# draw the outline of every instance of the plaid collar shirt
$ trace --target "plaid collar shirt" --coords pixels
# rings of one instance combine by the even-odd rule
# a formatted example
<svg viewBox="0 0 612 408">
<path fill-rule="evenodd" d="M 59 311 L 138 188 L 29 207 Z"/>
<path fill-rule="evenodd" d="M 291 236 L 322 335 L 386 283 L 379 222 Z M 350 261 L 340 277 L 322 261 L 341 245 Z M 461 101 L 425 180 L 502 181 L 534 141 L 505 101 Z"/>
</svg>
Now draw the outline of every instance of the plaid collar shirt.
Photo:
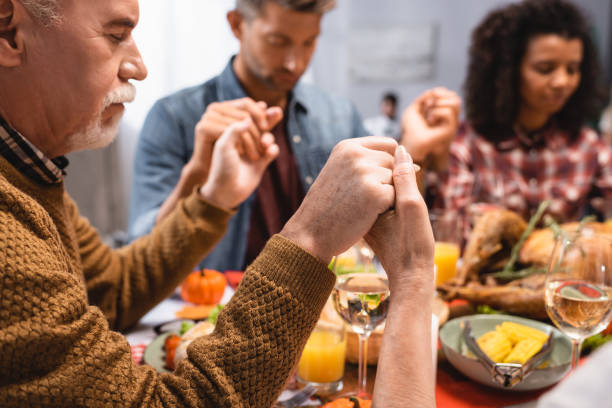
<svg viewBox="0 0 612 408">
<path fill-rule="evenodd" d="M 13 128 L 0 116 L 0 155 L 3 157 L 17 169 L 28 177 L 41 184 L 53 184 L 62 182 L 64 174 L 64 169 L 68 164 L 68 160 L 63 156 L 52 159 L 48 158 L 38 149 Z"/>
<path fill-rule="evenodd" d="M 612 217 L 612 149 L 598 137 L 597 132 L 584 127 L 576 140 L 571 141 L 566 133 L 551 127 L 537 134 L 527 135 L 517 131 L 514 138 L 495 144 L 478 135 L 470 125 L 463 125 L 458 136 L 451 146 L 451 155 L 448 174 L 444 176 L 441 191 L 436 193 L 436 206 L 454 209 L 461 212 L 468 211 L 472 203 L 488 203 L 504 207 L 523 215 L 526 219 L 534 213 L 540 203 L 545 200 L 551 200 L 548 213 L 560 222 L 580 219 L 591 209 L 608 218 Z"/>
</svg>

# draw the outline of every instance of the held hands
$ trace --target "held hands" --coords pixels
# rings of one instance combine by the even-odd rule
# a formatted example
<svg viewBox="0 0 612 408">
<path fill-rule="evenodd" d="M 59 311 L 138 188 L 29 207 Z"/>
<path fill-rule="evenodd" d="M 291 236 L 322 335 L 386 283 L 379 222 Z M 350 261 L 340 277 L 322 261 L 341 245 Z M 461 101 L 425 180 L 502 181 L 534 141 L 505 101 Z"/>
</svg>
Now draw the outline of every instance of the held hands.
<svg viewBox="0 0 612 408">
<path fill-rule="evenodd" d="M 246 199 L 255 189 L 259 183 L 264 172 L 269 163 L 277 157 L 279 149 L 274 140 L 274 136 L 268 132 L 263 134 L 257 141 L 263 154 L 246 154 L 248 149 L 244 138 L 245 133 L 250 133 L 253 126 L 251 119 L 246 119 L 228 126 L 216 142 L 212 154 L 212 160 L 209 174 L 205 184 L 201 187 L 200 192 L 203 199 L 220 208 L 228 210 L 236 207 Z"/>
<path fill-rule="evenodd" d="M 393 177 L 396 195 L 394 210 L 382 215 L 367 235 L 366 239 L 380 259 L 388 275 L 391 298 L 378 364 L 376 383 L 373 394 L 373 407 L 435 407 L 434 371 L 432 361 L 431 319 L 434 288 L 433 269 L 434 241 L 426 207 L 418 189 L 411 157 L 405 151 L 402 146 L 396 150 Z"/>
<path fill-rule="evenodd" d="M 418 189 L 413 162 L 409 154 L 392 139 L 384 137 L 367 137 L 342 141 L 335 147 L 328 161 L 297 211 L 280 233 L 326 263 L 335 255 L 343 252 L 365 235 L 366 239 L 380 259 L 390 279 L 390 287 L 400 290 L 422 290 L 427 297 L 433 292 L 433 264 L 434 240 L 426 205 Z M 388 211 L 394 205 L 394 210 Z"/>
<path fill-rule="evenodd" d="M 433 291 L 433 274 L 434 240 L 426 205 L 418 189 L 412 159 L 401 145 L 395 152 L 395 163 L 393 171 L 393 181 L 395 188 L 395 209 L 380 216 L 365 238 L 379 258 L 389 278 L 391 291 L 407 288 L 414 290 L 423 290 L 428 297 Z"/>
<path fill-rule="evenodd" d="M 408 151 L 415 161 L 422 162 L 431 158 L 434 171 L 439 171 L 446 168 L 450 145 L 457 132 L 461 102 L 457 94 L 444 88 L 435 88 L 425 92 L 415 99 L 411 105 L 405 110 L 402 116 L 402 132 L 401 143 Z"/>
<path fill-rule="evenodd" d="M 282 119 L 283 113 L 281 108 L 277 107 L 268 108 L 265 102 L 256 102 L 250 98 L 246 97 L 241 99 L 211 103 L 196 126 L 194 137 L 194 150 L 191 158 L 186 166 L 192 174 L 198 174 L 201 182 L 206 180 L 211 163 L 215 143 L 230 125 L 249 119 L 250 123 L 240 134 L 241 143 L 239 147 L 240 153 L 244 153 L 250 160 L 257 160 L 265 151 L 265 147 L 262 143 L 262 134 L 271 130 Z"/>
<path fill-rule="evenodd" d="M 333 256 L 345 251 L 367 233 L 374 224 L 379 215 L 388 210 L 395 201 L 395 191 L 392 184 L 393 164 L 393 154 L 398 144 L 391 138 L 374 136 L 341 141 L 333 150 L 329 159 L 309 191 L 299 209 L 287 223 L 280 234 L 289 239 L 327 264 Z"/>
</svg>

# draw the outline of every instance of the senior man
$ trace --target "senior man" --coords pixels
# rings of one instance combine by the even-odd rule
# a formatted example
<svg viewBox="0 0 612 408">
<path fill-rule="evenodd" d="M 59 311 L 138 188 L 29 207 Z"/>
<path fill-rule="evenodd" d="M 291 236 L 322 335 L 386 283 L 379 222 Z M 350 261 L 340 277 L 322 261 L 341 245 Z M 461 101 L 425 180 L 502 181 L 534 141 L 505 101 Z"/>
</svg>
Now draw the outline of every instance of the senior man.
<svg viewBox="0 0 612 408">
<path fill-rule="evenodd" d="M 129 228 L 130 239 L 146 234 L 172 210 L 177 200 L 188 195 L 196 184 L 206 179 L 207 162 L 214 142 L 228 125 L 250 116 L 256 124 L 246 136 L 248 152 L 257 153 L 258 127 L 273 132 L 280 149 L 279 155 L 267 169 L 256 191 L 238 209 L 229 222 L 226 234 L 199 266 L 220 270 L 241 270 L 258 255 L 268 238 L 279 231 L 297 209 L 328 158 L 333 147 L 341 140 L 367 135 L 359 114 L 348 100 L 299 81 L 306 70 L 315 51 L 324 14 L 335 6 L 335 0 L 236 0 L 236 7 L 227 14 L 228 25 L 240 43 L 239 51 L 219 75 L 198 86 L 182 90 L 158 101 L 151 110 L 145 122 L 136 148 Z M 421 109 L 412 109 L 417 113 L 404 122 L 405 140 L 410 140 L 417 128 L 420 136 L 405 144 L 412 155 L 426 148 L 421 146 L 441 133 L 453 137 L 456 132 L 456 120 L 436 121 L 431 125 L 425 120 Z M 453 116 L 457 110 L 442 111 L 441 116 Z"/>
<path fill-rule="evenodd" d="M 425 208 L 415 189 L 411 160 L 400 148 L 394 165 L 395 142 L 385 138 L 356 139 L 338 146 L 297 212 L 248 269 L 243 282 L 219 317 L 214 334 L 194 341 L 174 375 L 158 375 L 151 367 L 134 365 L 126 339 L 114 330 L 132 326 L 148 309 L 165 297 L 222 235 L 233 208 L 253 191 L 269 162 L 279 153 L 271 135 L 260 131 L 261 153 L 248 157 L 243 135 L 254 123 L 245 120 L 226 129 L 215 144 L 206 182 L 177 203 L 173 211 L 147 236 L 115 252 L 105 245 L 64 191 L 63 178 L 67 162 L 62 155 L 77 150 L 104 146 L 112 140 L 125 103 L 134 98 L 130 80 L 143 80 L 147 73 L 131 34 L 139 16 L 138 0 L 0 0 L 0 407 L 117 406 L 142 406 L 269 407 L 280 391 L 333 286 L 334 276 L 326 267 L 332 256 L 346 249 L 371 229 L 380 215 L 392 206 L 410 222 L 378 222 L 371 239 L 397 285 L 397 305 L 412 304 L 407 293 L 430 279 L 432 241 Z M 418 234 L 423 240 L 407 239 L 398 255 L 389 236 L 399 232 L 402 237 Z M 401 324 L 408 324 L 430 313 L 426 302 Z"/>
</svg>

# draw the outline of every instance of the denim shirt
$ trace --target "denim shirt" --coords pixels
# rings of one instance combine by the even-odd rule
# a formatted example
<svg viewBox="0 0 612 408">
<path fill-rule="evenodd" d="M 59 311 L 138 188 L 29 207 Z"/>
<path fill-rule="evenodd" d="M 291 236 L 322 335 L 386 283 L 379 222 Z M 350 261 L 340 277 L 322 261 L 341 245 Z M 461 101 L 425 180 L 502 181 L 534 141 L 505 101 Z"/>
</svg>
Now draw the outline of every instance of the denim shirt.
<svg viewBox="0 0 612 408">
<path fill-rule="evenodd" d="M 129 235 L 131 240 L 148 233 L 152 230 L 159 209 L 179 181 L 182 169 L 192 155 L 194 140 L 194 129 L 210 103 L 239 99 L 247 96 L 232 68 L 232 59 L 220 75 L 198 86 L 185 89 L 156 102 L 146 118 L 136 148 L 129 222 Z M 366 136 L 360 116 L 354 106 L 347 100 L 327 94 L 312 86 L 298 83 L 292 93 L 287 111 L 287 136 L 296 159 L 301 180 L 306 192 L 320 172 L 335 145 L 342 139 Z M 202 262 L 199 266 L 219 270 L 240 270 L 244 268 L 245 258 L 252 206 L 256 195 L 255 191 L 239 208 L 229 222 L 226 233 L 217 245 Z"/>
</svg>

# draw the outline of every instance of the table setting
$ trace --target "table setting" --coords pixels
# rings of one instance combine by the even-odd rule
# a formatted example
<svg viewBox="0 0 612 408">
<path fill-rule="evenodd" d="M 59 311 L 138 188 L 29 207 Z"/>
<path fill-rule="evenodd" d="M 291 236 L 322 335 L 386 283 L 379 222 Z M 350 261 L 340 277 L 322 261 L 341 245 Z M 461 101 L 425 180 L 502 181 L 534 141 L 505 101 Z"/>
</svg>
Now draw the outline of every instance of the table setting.
<svg viewBox="0 0 612 408">
<path fill-rule="evenodd" d="M 612 302 L 609 298 L 612 281 L 612 225 L 590 221 L 561 225 L 552 224 L 540 229 L 535 228 L 540 219 L 517 223 L 511 214 L 491 212 L 472 228 L 468 241 L 462 250 L 462 227 L 459 216 L 432 214 L 432 225 L 436 241 L 435 256 L 437 292 L 433 293 L 432 338 L 432 357 L 436 373 L 436 402 L 438 407 L 533 407 L 541 395 L 569 376 L 580 362 L 581 346 L 585 338 L 589 348 L 604 342 L 612 336 L 604 332 L 612 319 Z M 337 275 L 336 284 L 315 329 L 308 340 L 298 363 L 277 403 L 278 407 L 320 406 L 327 407 L 369 406 L 375 380 L 376 368 L 390 296 L 386 275 L 369 247 L 362 242 L 333 259 L 330 267 Z M 223 305 L 230 300 L 244 273 L 230 270 L 220 275 L 205 270 L 193 272 L 192 285 L 183 284 L 174 294 L 148 313 L 126 336 L 131 345 L 134 362 L 151 365 L 161 372 L 171 371 L 173 362 L 178 362 L 177 355 L 167 356 L 170 346 L 180 356 L 193 338 L 213 332 L 216 316 Z M 495 231 L 503 238 L 494 238 L 495 216 L 504 224 Z M 537 284 L 521 286 L 514 282 L 536 280 Z M 198 291 L 216 293 L 211 297 L 193 295 Z M 524 300 L 523 304 L 511 304 L 513 298 Z M 506 293 L 507 299 L 496 299 Z M 543 210 L 533 216 L 540 217 Z"/>
</svg>

